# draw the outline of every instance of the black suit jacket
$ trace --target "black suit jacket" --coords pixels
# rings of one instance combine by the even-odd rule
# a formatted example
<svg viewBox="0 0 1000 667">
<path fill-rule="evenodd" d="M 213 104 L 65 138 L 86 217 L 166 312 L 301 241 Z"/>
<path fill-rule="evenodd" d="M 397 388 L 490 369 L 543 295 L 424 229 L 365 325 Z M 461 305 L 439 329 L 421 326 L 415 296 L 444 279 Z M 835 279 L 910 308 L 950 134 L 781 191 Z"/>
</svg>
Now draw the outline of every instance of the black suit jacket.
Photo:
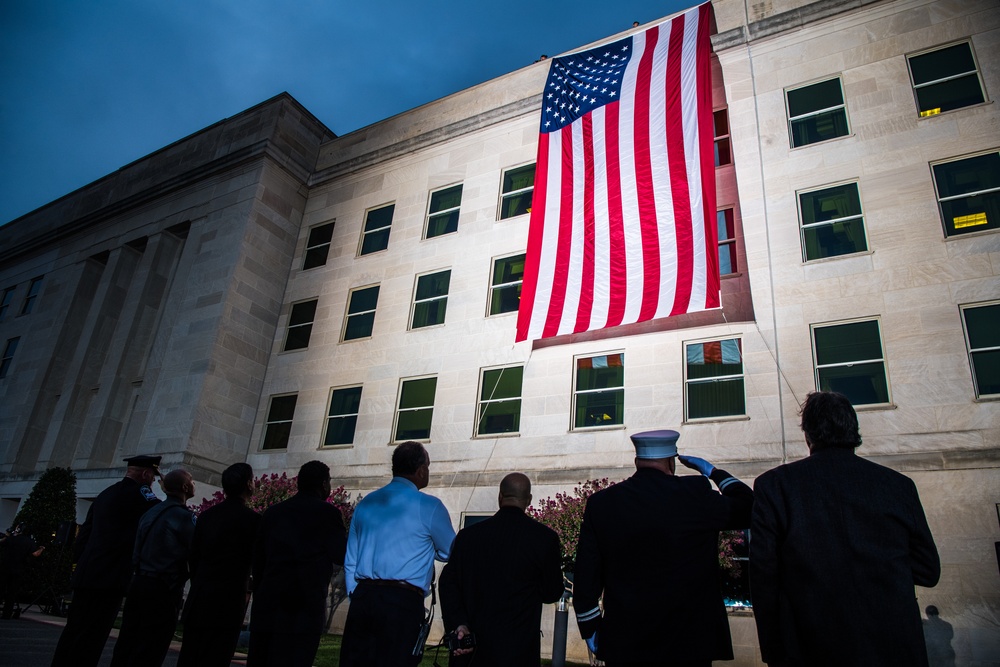
<svg viewBox="0 0 1000 667">
<path fill-rule="evenodd" d="M 940 574 L 940 561 L 913 481 L 901 474 L 857 456 L 851 449 L 822 449 L 805 459 L 770 470 L 755 481 L 756 502 L 753 513 L 750 549 L 751 590 L 763 661 L 815 666 L 834 665 L 927 666 L 927 658 L 914 585 L 935 586 Z"/>
<path fill-rule="evenodd" d="M 563 592 L 563 581 L 560 566 L 561 551 L 558 537 L 555 532 L 527 516 L 517 507 L 503 507 L 492 517 L 462 530 L 456 536 L 448 563 L 443 569 L 440 586 L 443 620 L 447 630 L 452 631 L 459 625 L 465 625 L 476 635 L 477 641 L 474 660 L 475 667 L 508 666 L 528 667 L 540 664 L 540 630 L 542 603 L 557 601 Z"/>
<path fill-rule="evenodd" d="M 147 486 L 143 486 L 131 478 L 125 478 L 101 492 L 93 502 L 74 544 L 74 559 L 76 566 L 73 576 L 74 588 L 103 589 L 124 594 L 132 575 L 132 559 L 139 520 L 144 513 L 160 501 Z"/>
<path fill-rule="evenodd" d="M 714 471 L 711 479 L 724 488 L 721 494 L 714 491 L 709 480 L 699 475 L 674 476 L 649 468 L 637 470 L 633 476 L 590 497 L 585 508 L 574 573 L 574 605 L 582 637 L 586 638 L 597 632 L 598 656 L 608 661 L 659 661 L 669 657 L 678 661 L 733 659 L 729 626 L 721 591 L 718 558 L 718 531 L 748 527 L 754 491 L 719 468 Z M 598 602 L 603 593 L 603 619 L 598 612 Z"/>
<path fill-rule="evenodd" d="M 184 611 L 184 624 L 209 628 L 239 629 L 243 622 L 248 592 L 253 549 L 261 515 L 247 507 L 240 498 L 227 498 L 223 502 L 208 509 L 199 516 L 195 529 L 190 554 L 191 584 Z"/>
<path fill-rule="evenodd" d="M 254 594 L 251 615 L 251 630 L 297 634 L 320 634 L 324 631 L 326 598 L 335 563 L 342 566 L 346 547 L 346 533 L 342 515 L 337 508 L 321 499 L 300 494 L 269 508 L 263 513 L 254 552 L 253 565 Z"/>
</svg>

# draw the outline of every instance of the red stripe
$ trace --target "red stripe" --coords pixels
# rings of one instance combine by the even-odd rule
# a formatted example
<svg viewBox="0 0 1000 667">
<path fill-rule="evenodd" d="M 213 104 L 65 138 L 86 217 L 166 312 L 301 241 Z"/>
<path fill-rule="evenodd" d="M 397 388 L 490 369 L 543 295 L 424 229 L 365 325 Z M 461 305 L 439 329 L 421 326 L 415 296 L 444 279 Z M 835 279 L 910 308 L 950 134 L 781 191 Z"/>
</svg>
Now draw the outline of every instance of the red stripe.
<svg viewBox="0 0 1000 667">
<path fill-rule="evenodd" d="M 703 249 L 706 261 L 706 308 L 716 308 L 720 306 L 720 279 L 718 259 L 718 232 L 716 220 L 716 209 L 717 205 L 715 181 L 714 152 L 714 132 L 710 49 L 706 47 L 710 40 L 711 18 L 709 5 L 700 6 L 699 12 L 697 57 L 698 119 L 700 150 L 700 166 L 702 181 L 703 205 L 703 216 L 705 228 L 705 248 Z"/>
<path fill-rule="evenodd" d="M 693 270 L 693 243 L 691 206 L 687 176 L 682 117 L 681 77 L 682 51 L 684 32 L 684 17 L 680 16 L 671 22 L 671 32 L 667 58 L 665 111 L 666 115 L 666 135 L 670 182 L 673 200 L 677 266 L 677 278 L 671 315 L 685 313 L 691 298 Z"/>
<path fill-rule="evenodd" d="M 557 335 L 565 302 L 572 246 L 573 180 L 573 162 L 572 124 L 560 129 L 562 149 L 560 159 L 562 173 L 559 212 L 559 228 L 552 291 L 542 338 Z"/>
<path fill-rule="evenodd" d="M 584 192 L 583 211 L 584 215 L 583 246 L 583 255 L 580 298 L 574 332 L 585 331 L 589 329 L 594 297 L 595 263 L 595 215 L 594 204 L 595 188 L 593 126 L 593 116 L 588 113 L 582 119 L 584 178 Z"/>
<path fill-rule="evenodd" d="M 534 187 L 530 217 L 525 269 L 522 284 L 521 298 L 519 308 L 515 342 L 519 342 L 527 339 L 536 292 L 542 242 L 543 223 L 545 214 L 548 167 L 549 133 L 540 133 L 537 152 Z"/>
<path fill-rule="evenodd" d="M 656 311 L 661 275 L 659 261 L 659 244 L 651 162 L 651 151 L 649 131 L 650 87 L 653 56 L 659 33 L 659 28 L 653 28 L 646 32 L 646 43 L 637 72 L 635 95 L 634 134 L 638 209 L 643 261 L 643 296 L 640 310 L 639 321 L 651 320 Z"/>
<path fill-rule="evenodd" d="M 619 157 L 619 133 L 620 103 L 614 102 L 605 106 L 605 138 L 608 206 L 609 218 L 609 262 L 610 266 L 609 307 L 607 326 L 617 326 L 621 324 L 625 311 L 625 298 L 627 287 L 627 273 L 625 249 L 625 239 L 622 203 L 621 180 Z"/>
</svg>

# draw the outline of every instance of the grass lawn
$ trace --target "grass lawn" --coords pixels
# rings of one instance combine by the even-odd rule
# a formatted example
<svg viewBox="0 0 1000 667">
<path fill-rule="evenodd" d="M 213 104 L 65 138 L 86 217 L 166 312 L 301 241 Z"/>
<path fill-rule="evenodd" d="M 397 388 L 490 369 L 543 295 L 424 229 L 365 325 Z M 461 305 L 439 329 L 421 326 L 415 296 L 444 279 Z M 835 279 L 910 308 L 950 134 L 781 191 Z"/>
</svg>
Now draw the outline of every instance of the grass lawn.
<svg viewBox="0 0 1000 667">
<path fill-rule="evenodd" d="M 314 663 L 314 667 L 339 667 L 339 654 L 342 637 L 338 635 L 323 635 Z M 419 667 L 433 667 L 435 651 L 431 648 L 427 648 Z M 446 667 L 448 662 L 447 650 L 443 647 L 438 651 L 437 664 L 441 667 Z M 576 663 L 566 662 L 567 667 L 587 667 L 585 663 Z M 542 665 L 551 665 L 551 661 L 543 659 Z"/>
</svg>

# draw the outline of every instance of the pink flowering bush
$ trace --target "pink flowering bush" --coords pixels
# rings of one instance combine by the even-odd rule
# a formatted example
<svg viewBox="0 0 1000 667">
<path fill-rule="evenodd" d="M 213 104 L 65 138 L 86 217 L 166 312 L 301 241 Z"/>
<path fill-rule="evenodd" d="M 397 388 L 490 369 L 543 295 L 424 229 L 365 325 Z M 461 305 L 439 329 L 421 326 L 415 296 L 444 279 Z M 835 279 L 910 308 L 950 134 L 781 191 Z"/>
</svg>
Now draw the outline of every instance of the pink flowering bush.
<svg viewBox="0 0 1000 667">
<path fill-rule="evenodd" d="M 288 477 L 286 473 L 277 474 L 263 475 L 256 479 L 256 488 L 255 492 L 248 502 L 248 507 L 262 514 L 266 509 L 275 504 L 291 497 L 297 492 L 296 477 Z M 345 526 L 349 527 L 355 506 L 362 496 L 353 501 L 350 498 L 350 493 L 341 485 L 332 491 L 326 501 L 337 507 L 343 515 Z M 224 501 L 224 495 L 222 491 L 216 491 L 211 498 L 206 498 L 198 505 L 193 508 L 195 513 L 199 515 L 207 509 Z"/>
</svg>

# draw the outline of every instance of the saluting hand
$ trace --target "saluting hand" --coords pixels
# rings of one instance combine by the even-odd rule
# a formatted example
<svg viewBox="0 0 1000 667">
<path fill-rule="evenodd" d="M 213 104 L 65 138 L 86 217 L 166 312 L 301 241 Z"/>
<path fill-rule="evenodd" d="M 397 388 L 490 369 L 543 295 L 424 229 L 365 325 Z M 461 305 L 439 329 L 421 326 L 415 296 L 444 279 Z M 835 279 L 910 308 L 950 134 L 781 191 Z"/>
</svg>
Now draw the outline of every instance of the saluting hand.
<svg viewBox="0 0 1000 667">
<path fill-rule="evenodd" d="M 689 468 L 696 470 L 708 478 L 716 468 L 708 461 L 702 458 L 679 455 L 678 458 L 683 465 Z"/>
</svg>

